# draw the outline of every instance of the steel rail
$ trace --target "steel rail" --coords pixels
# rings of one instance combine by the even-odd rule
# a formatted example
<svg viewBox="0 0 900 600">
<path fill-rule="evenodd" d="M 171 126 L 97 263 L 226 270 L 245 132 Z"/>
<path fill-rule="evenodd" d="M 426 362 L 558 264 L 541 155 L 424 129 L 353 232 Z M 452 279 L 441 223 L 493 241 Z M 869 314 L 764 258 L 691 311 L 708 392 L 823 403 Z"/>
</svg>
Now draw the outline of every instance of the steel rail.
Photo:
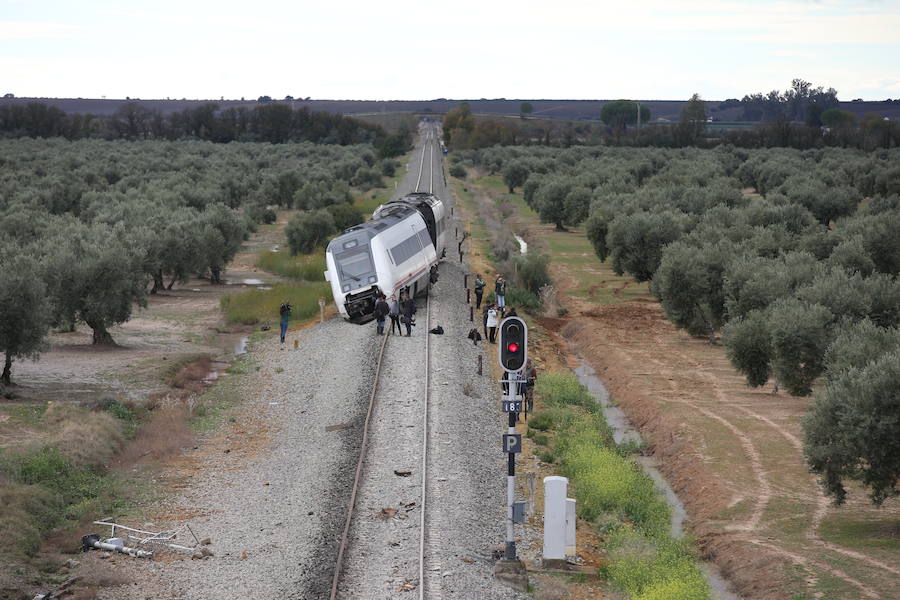
<svg viewBox="0 0 900 600">
<path fill-rule="evenodd" d="M 425 524 L 427 493 L 427 469 L 429 421 L 428 423 L 431 386 L 430 385 L 430 332 L 430 310 L 431 304 L 429 296 L 426 296 L 426 326 L 425 371 L 425 392 L 423 416 L 422 456 L 421 469 L 420 528 L 419 551 L 419 599 L 423 600 L 425 596 L 425 548 L 426 528 Z"/>
<path fill-rule="evenodd" d="M 332 584 L 330 596 L 331 600 L 337 600 L 337 589 L 343 565 L 344 555 L 348 545 L 349 533 L 360 483 L 363 465 L 366 455 L 369 431 L 369 426 L 372 415 L 379 382 L 379 377 L 383 361 L 384 352 L 389 336 L 384 336 L 380 349 L 376 366 L 373 384 L 363 428 L 363 435 L 360 447 L 360 453 L 356 468 L 354 480 L 338 553 Z"/>
<path fill-rule="evenodd" d="M 415 192 L 418 192 L 420 187 L 423 170 L 424 165 L 425 151 L 430 139 L 430 130 L 425 139 L 425 143 L 423 146 L 421 159 L 420 164 L 419 172 L 416 183 Z"/>
</svg>

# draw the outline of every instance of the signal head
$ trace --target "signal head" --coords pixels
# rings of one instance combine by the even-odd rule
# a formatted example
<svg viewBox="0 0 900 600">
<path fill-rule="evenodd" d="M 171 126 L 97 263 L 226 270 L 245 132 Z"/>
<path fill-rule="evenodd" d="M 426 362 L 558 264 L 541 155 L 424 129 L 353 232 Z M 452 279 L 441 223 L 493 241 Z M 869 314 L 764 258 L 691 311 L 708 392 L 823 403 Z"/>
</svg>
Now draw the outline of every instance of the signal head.
<svg viewBox="0 0 900 600">
<path fill-rule="evenodd" d="M 499 358 L 501 367 L 507 371 L 517 371 L 523 368 L 527 357 L 527 327 L 523 320 L 518 317 L 507 317 L 500 325 L 500 332 L 499 339 L 500 347 Z"/>
</svg>

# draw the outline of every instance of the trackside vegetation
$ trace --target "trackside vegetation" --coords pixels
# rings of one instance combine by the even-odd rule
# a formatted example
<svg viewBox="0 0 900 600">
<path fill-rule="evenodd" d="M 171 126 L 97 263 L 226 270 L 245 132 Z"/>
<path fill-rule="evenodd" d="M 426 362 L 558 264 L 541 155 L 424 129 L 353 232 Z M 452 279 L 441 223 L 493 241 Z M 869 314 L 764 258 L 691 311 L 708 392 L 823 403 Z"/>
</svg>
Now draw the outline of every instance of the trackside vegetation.
<svg viewBox="0 0 900 600">
<path fill-rule="evenodd" d="M 133 409 L 109 398 L 92 408 L 58 403 L 51 403 L 41 415 L 46 431 L 44 441 L 19 447 L 0 449 L 0 477 L 3 481 L 0 491 L 0 503 L 4 507 L 0 517 L 0 533 L 5 541 L 0 551 L 0 557 L 13 561 L 34 555 L 40 547 L 43 534 L 52 528 L 74 524 L 84 516 L 121 509 L 124 498 L 119 480 L 108 472 L 107 466 L 113 454 L 134 431 L 134 425 L 140 417 Z"/>
<path fill-rule="evenodd" d="M 326 282 L 303 284 L 278 284 L 267 290 L 249 290 L 245 292 L 223 296 L 220 302 L 228 322 L 250 325 L 272 322 L 279 313 L 279 306 L 284 302 L 289 302 L 292 307 L 292 319 L 301 320 L 319 313 L 318 298 L 329 298 L 330 288 Z"/>
<path fill-rule="evenodd" d="M 900 404 L 878 400 L 879 390 L 900 389 L 900 379 L 892 368 L 874 373 L 872 365 L 887 364 L 900 350 L 896 336 L 900 315 L 900 148 L 872 152 L 835 148 L 802 151 L 784 148 L 749 150 L 722 145 L 712 150 L 603 147 L 499 147 L 455 152 L 457 162 L 493 175 L 526 169 L 528 176 L 521 188 L 525 202 L 545 221 L 560 229 L 583 224 L 599 260 L 609 261 L 615 273 L 648 282 L 671 322 L 692 335 L 724 343 L 729 359 L 752 387 L 772 383 L 794 395 L 816 395 L 805 424 L 806 454 L 810 469 L 820 476 L 826 491 L 838 504 L 845 500 L 844 479 L 861 480 L 876 505 L 898 494 L 900 471 Z M 839 356 L 842 340 L 853 340 L 853 369 L 847 369 L 827 357 Z M 861 331 L 874 332 L 883 343 L 865 343 Z M 864 433 L 863 423 L 879 424 Z"/>
<path fill-rule="evenodd" d="M 704 600 L 710 597 L 710 590 L 698 566 L 696 555 L 689 541 L 672 538 L 671 533 L 671 511 L 652 481 L 629 455 L 628 449 L 614 444 L 612 432 L 595 400 L 571 372 L 557 371 L 541 374 L 535 391 L 542 408 L 528 419 L 529 436 L 537 441 L 548 434 L 533 434 L 532 428 L 553 435 L 552 448 L 541 457 L 557 463 L 562 474 L 569 478 L 577 503 L 579 517 L 590 523 L 605 537 L 608 560 L 601 569 L 601 574 L 632 599 Z"/>
</svg>

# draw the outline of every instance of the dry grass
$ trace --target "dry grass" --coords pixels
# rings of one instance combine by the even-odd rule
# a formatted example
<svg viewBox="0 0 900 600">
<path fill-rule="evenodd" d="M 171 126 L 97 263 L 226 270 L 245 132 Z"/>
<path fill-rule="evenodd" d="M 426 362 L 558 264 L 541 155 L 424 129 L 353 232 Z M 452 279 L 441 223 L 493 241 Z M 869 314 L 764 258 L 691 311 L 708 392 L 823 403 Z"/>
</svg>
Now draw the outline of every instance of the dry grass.
<svg viewBox="0 0 900 600">
<path fill-rule="evenodd" d="M 121 421 L 107 412 L 98 412 L 88 411 L 76 405 L 50 402 L 44 417 L 52 430 L 48 445 L 58 448 L 66 458 L 79 467 L 104 469 L 124 442 L 123 426 Z"/>
<path fill-rule="evenodd" d="M 116 457 L 112 467 L 119 469 L 141 463 L 156 461 L 180 454 L 185 447 L 192 445 L 193 435 L 188 424 L 190 413 L 189 407 L 181 402 L 172 402 L 162 405 L 151 413 L 150 419 L 141 428 L 134 439 Z"/>
<path fill-rule="evenodd" d="M 184 389 L 193 391 L 197 391 L 201 389 L 206 378 L 211 370 L 211 359 L 209 355 L 203 355 L 180 368 L 167 382 L 171 386 L 178 389 Z"/>
</svg>

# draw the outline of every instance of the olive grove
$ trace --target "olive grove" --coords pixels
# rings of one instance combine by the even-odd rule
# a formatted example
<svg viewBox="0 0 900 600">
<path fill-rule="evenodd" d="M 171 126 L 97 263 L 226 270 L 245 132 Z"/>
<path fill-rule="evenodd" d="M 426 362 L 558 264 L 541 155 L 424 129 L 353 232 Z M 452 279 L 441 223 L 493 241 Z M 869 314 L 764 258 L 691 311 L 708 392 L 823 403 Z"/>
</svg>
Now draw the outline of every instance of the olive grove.
<svg viewBox="0 0 900 600">
<path fill-rule="evenodd" d="M 366 188 L 381 184 L 382 163 L 386 162 L 371 144 L 343 146 L 302 143 L 276 145 L 256 143 L 215 144 L 211 142 L 120 141 L 44 139 L 0 140 L 0 350 L 5 356 L 2 381 L 9 385 L 13 359 L 35 356 L 43 349 L 49 327 L 70 331 L 80 321 L 92 328 L 94 344 L 113 344 L 110 328 L 129 320 L 135 307 L 146 305 L 147 297 L 196 275 L 221 284 L 224 270 L 248 235 L 258 224 L 274 222 L 276 208 L 296 208 L 302 212 L 325 210 L 332 224 L 353 219 L 351 184 Z"/>
<path fill-rule="evenodd" d="M 900 351 L 896 330 L 900 322 L 900 149 L 874 152 L 832 148 L 802 151 L 785 148 L 746 150 L 723 145 L 711 150 L 603 147 L 548 148 L 531 146 L 461 151 L 455 160 L 494 173 L 527 170 L 522 196 L 543 220 L 559 228 L 582 224 L 600 260 L 609 260 L 614 271 L 649 283 L 670 321 L 692 335 L 724 341 L 727 356 L 753 387 L 772 382 L 794 395 L 816 395 L 805 426 L 808 464 L 822 478 L 826 491 L 838 502 L 844 501 L 844 479 L 862 480 L 877 504 L 898 493 L 900 418 L 900 371 L 887 365 Z M 878 334 L 879 343 L 869 343 L 855 331 L 860 327 Z M 855 353 L 843 365 L 849 339 Z M 861 433 L 868 425 L 874 429 L 869 439 Z"/>
</svg>

